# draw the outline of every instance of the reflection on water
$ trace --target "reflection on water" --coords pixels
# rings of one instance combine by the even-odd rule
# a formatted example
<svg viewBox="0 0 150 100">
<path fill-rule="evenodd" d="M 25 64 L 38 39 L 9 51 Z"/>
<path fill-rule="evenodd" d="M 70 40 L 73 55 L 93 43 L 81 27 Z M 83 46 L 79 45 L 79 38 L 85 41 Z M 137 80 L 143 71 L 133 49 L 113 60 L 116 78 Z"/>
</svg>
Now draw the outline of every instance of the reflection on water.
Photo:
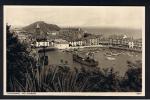
<svg viewBox="0 0 150 100">
<path fill-rule="evenodd" d="M 111 60 L 107 59 L 106 52 L 110 52 L 110 50 L 108 49 L 105 50 L 102 50 L 94 52 L 94 59 L 98 61 L 99 63 L 98 67 L 103 68 L 108 68 L 113 67 L 115 71 L 118 71 L 120 75 L 124 75 L 124 74 L 126 71 L 128 67 L 127 66 L 127 60 L 132 61 L 140 60 L 142 59 L 142 55 L 143 54 L 139 53 L 124 51 L 118 51 L 114 50 L 117 52 L 122 52 L 118 55 L 112 57 L 116 59 L 115 60 Z M 55 50 L 57 51 L 52 51 L 46 52 L 46 54 L 48 57 L 49 65 L 54 65 L 63 64 L 67 65 L 71 67 L 81 67 L 82 65 L 78 63 L 73 61 L 72 53 L 70 52 L 63 51 L 59 50 Z M 84 55 L 88 52 L 84 50 L 82 51 L 80 51 L 79 54 Z"/>
</svg>

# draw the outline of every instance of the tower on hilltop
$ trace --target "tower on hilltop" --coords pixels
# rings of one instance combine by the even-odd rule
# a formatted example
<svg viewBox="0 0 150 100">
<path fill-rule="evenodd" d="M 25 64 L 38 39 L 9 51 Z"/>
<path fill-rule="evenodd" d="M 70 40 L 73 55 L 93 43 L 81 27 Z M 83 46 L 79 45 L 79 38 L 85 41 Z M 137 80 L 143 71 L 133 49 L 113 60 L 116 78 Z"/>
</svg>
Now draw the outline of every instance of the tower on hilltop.
<svg viewBox="0 0 150 100">
<path fill-rule="evenodd" d="M 37 35 L 40 35 L 41 31 L 40 33 L 40 27 L 38 23 L 36 26 L 36 27 L 35 31 Z"/>
</svg>

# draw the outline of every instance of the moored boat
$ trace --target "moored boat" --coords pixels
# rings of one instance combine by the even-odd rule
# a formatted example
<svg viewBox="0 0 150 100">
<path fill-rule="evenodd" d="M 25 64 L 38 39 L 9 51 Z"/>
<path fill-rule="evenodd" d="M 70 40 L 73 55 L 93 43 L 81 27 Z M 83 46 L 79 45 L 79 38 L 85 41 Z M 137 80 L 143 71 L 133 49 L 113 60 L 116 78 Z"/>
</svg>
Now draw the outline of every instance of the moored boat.
<svg viewBox="0 0 150 100">
<path fill-rule="evenodd" d="M 108 52 L 103 55 L 108 56 L 110 57 L 113 56 L 118 56 L 122 53 L 118 53 Z"/>
<path fill-rule="evenodd" d="M 84 58 L 76 54 L 73 54 L 73 60 L 79 63 L 87 66 L 94 67 L 98 66 L 98 62 L 93 59 L 89 58 L 90 57 Z"/>
<path fill-rule="evenodd" d="M 117 60 L 115 58 L 111 57 L 106 57 L 107 60 Z"/>
</svg>

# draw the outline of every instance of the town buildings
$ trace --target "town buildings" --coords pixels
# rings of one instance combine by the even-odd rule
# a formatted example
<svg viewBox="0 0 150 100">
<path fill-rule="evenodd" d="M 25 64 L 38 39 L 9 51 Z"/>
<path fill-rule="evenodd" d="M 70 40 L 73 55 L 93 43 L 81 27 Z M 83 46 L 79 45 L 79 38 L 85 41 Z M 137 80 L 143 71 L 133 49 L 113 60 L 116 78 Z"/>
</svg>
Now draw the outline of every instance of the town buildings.
<svg viewBox="0 0 150 100">
<path fill-rule="evenodd" d="M 68 49 L 69 48 L 69 44 L 68 41 L 61 39 L 55 39 L 53 44 L 55 45 L 53 46 L 59 49 Z"/>
<path fill-rule="evenodd" d="M 35 34 L 31 35 L 31 34 L 24 33 L 23 31 L 17 29 L 16 32 L 20 41 L 27 41 L 28 38 L 28 41 L 32 41 L 35 45 L 35 47 L 40 47 L 44 46 L 49 47 L 55 47 L 59 49 L 68 49 L 69 47 L 90 46 L 96 46 L 111 47 L 127 48 L 131 49 L 142 50 L 142 39 L 133 39 L 132 37 L 128 37 L 124 34 L 125 35 L 110 35 L 109 37 L 105 37 L 101 35 L 90 35 L 86 37 L 84 37 L 85 32 L 80 28 L 63 28 L 59 30 L 53 31 L 55 30 L 50 31 L 46 33 L 43 33 L 43 31 L 41 31 L 40 26 L 37 24 L 35 28 Z"/>
<path fill-rule="evenodd" d="M 117 47 L 124 48 L 128 49 L 126 48 L 132 49 L 136 49 L 141 50 L 142 48 L 142 40 L 140 39 L 134 39 L 130 37 L 123 38 L 126 36 L 118 35 L 114 35 L 116 36 L 110 36 L 109 38 L 101 37 L 93 37 L 86 39 L 81 40 L 79 41 L 75 41 L 69 42 L 70 46 L 74 46 L 72 47 L 79 46 L 87 46 L 100 45 L 110 47 Z"/>
<path fill-rule="evenodd" d="M 67 40 L 68 41 L 76 41 L 82 38 L 84 34 L 84 31 L 80 28 L 62 28 L 59 32 L 59 34 L 62 38 Z"/>
</svg>

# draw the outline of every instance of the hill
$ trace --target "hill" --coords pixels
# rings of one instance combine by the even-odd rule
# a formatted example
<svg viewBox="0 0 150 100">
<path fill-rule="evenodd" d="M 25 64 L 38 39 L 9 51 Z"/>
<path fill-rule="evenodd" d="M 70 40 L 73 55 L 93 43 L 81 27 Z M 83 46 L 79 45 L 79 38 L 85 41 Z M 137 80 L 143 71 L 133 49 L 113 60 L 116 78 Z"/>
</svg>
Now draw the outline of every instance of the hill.
<svg viewBox="0 0 150 100">
<path fill-rule="evenodd" d="M 37 23 L 39 25 L 41 32 L 46 33 L 46 32 L 55 31 L 59 31 L 60 30 L 60 26 L 59 28 L 58 26 L 54 24 L 50 24 L 46 23 L 43 21 L 39 21 L 35 22 L 27 26 L 22 28 L 24 30 L 30 33 L 35 33 L 35 28 L 37 27 Z"/>
</svg>

